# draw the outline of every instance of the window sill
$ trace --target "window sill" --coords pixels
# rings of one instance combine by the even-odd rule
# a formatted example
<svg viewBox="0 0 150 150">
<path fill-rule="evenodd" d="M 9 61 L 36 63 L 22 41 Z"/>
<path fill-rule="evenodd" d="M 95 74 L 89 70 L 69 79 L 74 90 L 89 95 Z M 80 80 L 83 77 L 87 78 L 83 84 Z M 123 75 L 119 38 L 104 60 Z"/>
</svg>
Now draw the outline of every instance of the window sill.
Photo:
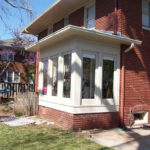
<svg viewBox="0 0 150 150">
<path fill-rule="evenodd" d="M 142 26 L 142 29 L 150 31 L 150 27 L 146 27 Z"/>
</svg>

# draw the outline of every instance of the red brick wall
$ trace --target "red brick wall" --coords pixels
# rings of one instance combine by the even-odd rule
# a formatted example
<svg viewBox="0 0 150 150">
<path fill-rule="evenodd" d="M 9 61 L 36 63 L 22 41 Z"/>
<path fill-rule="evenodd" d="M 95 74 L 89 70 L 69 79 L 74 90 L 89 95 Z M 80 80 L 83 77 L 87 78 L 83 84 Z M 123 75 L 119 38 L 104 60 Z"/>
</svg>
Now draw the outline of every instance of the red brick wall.
<svg viewBox="0 0 150 150">
<path fill-rule="evenodd" d="M 133 50 L 127 53 L 125 57 L 125 88 L 124 119 L 125 125 L 128 125 L 130 116 L 130 110 L 133 110 L 136 106 L 142 106 L 138 108 L 145 109 L 142 105 L 150 105 L 150 65 L 149 61 L 150 55 L 149 49 L 150 51 L 150 46 L 149 42 L 150 36 L 150 31 L 142 29 L 142 7 L 141 0 L 119 0 L 119 12 L 121 12 L 118 17 L 122 19 L 118 21 L 121 27 L 121 32 L 131 38 L 138 39 L 144 42 L 141 46 L 135 46 Z M 150 111 L 150 108 L 147 108 L 147 111 Z"/>
<path fill-rule="evenodd" d="M 61 20 L 53 25 L 53 32 L 55 32 L 60 29 L 64 27 L 64 19 Z"/>
<path fill-rule="evenodd" d="M 77 26 L 81 26 L 79 27 L 84 26 L 84 7 L 81 8 L 69 15 L 69 24 Z"/>
<path fill-rule="evenodd" d="M 48 119 L 54 122 L 55 122 L 55 124 L 63 128 L 64 129 L 72 129 L 76 130 L 83 129 L 103 128 L 104 129 L 114 128 L 119 126 L 119 113 L 105 113 L 93 114 L 89 114 L 75 115 L 61 111 L 60 111 L 53 109 L 40 106 L 39 107 L 39 113 L 40 117 L 43 117 Z"/>
<path fill-rule="evenodd" d="M 114 10 L 115 4 L 114 0 L 96 0 L 96 20 L 95 25 L 96 29 L 103 30 L 113 31 L 114 29 Z"/>
</svg>

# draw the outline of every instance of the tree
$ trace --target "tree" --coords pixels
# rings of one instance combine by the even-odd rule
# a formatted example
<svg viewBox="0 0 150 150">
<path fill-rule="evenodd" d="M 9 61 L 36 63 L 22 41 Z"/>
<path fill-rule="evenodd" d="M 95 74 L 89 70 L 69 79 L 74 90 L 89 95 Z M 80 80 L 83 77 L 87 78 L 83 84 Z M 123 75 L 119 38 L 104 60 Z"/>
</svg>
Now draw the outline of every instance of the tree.
<svg viewBox="0 0 150 150">
<path fill-rule="evenodd" d="M 11 48 L 6 48 L 0 51 L 0 55 L 3 55 L 3 57 L 7 57 L 6 61 L 2 61 L 0 65 L 0 77 L 2 77 L 3 73 L 6 71 L 9 66 L 11 62 L 11 57 L 9 60 L 9 56 L 14 56 L 16 55 L 16 51 L 14 50 L 19 49 L 21 52 L 22 50 L 23 56 L 24 54 L 24 59 L 21 61 L 24 63 L 25 69 L 25 73 L 27 78 L 31 80 L 34 80 L 35 76 L 35 72 L 36 66 L 35 67 L 36 61 L 36 54 L 32 52 L 26 52 L 24 47 L 35 42 L 35 39 L 34 38 L 30 36 L 24 35 L 18 30 L 14 30 L 13 34 L 14 38 L 14 41 Z"/>
<path fill-rule="evenodd" d="M 3 23 L 7 29 L 10 29 L 10 25 L 7 24 L 5 18 L 8 18 L 9 16 L 14 17 L 12 14 L 12 10 L 9 9 L 13 9 L 18 11 L 20 15 L 20 19 L 21 23 L 23 20 L 22 18 L 22 14 L 26 13 L 31 19 L 33 16 L 33 11 L 30 4 L 30 0 L 1 0 L 0 5 L 0 19 Z"/>
</svg>

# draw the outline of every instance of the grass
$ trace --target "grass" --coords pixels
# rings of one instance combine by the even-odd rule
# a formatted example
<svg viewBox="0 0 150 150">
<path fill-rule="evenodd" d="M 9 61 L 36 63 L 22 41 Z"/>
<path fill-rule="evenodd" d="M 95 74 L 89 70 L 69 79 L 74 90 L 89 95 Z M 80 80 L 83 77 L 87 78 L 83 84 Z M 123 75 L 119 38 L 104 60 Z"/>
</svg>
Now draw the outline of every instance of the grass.
<svg viewBox="0 0 150 150">
<path fill-rule="evenodd" d="M 68 131 L 64 131 L 57 129 L 48 127 L 44 127 L 33 125 L 28 126 L 24 127 L 18 127 L 12 128 L 5 125 L 1 125 L 0 123 L 0 150 L 113 150 L 97 144 L 89 140 L 82 137 L 73 136 L 69 134 L 68 135 Z"/>
</svg>

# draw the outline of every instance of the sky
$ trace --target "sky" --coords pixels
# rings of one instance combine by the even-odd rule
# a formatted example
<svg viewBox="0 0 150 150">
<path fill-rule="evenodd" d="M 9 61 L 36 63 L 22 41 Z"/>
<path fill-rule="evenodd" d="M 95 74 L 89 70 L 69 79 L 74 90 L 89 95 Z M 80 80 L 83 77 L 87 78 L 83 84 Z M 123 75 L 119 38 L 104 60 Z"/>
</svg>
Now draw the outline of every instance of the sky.
<svg viewBox="0 0 150 150">
<path fill-rule="evenodd" d="M 57 0 L 29 0 L 32 8 L 34 12 L 34 15 L 31 21 L 30 17 L 24 12 L 22 12 L 22 17 L 20 14 L 17 10 L 9 6 L 3 2 L 4 6 L 8 9 L 11 15 L 5 16 L 4 14 L 3 16 L 4 20 L 8 26 L 10 28 L 6 28 L 0 19 L 0 40 L 2 40 L 9 39 L 13 37 L 12 32 L 12 30 L 21 29 L 22 29 L 28 25 L 33 20 L 49 7 Z"/>
</svg>

